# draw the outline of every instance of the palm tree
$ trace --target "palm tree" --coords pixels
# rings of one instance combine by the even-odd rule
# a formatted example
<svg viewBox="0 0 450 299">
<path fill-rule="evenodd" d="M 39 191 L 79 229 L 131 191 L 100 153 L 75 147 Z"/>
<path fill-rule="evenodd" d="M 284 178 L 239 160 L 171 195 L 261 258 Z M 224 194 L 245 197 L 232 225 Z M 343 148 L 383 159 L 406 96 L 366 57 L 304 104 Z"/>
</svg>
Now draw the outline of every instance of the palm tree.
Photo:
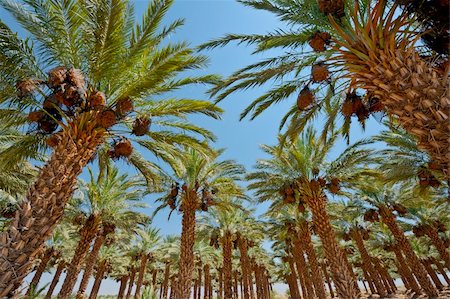
<svg viewBox="0 0 450 299">
<path fill-rule="evenodd" d="M 70 198 L 78 176 L 100 147 L 106 145 L 108 139 L 114 142 L 109 154 L 113 159 L 124 157 L 135 163 L 148 180 L 152 180 L 152 170 L 158 167 L 149 162 L 144 162 L 132 148 L 130 140 L 135 139 L 138 143 L 163 159 L 168 159 L 176 154 L 175 144 L 185 144 L 200 149 L 204 144 L 191 133 L 210 139 L 214 138 L 211 133 L 186 121 L 186 115 L 197 113 L 217 118 L 221 110 L 207 101 L 184 99 L 164 98 L 164 93 L 193 83 L 209 83 L 216 80 L 216 76 L 204 75 L 189 77 L 181 75 L 183 71 L 203 67 L 207 61 L 206 57 L 197 54 L 185 43 L 166 43 L 167 37 L 184 23 L 181 19 L 159 29 L 163 18 L 173 1 L 169 0 L 156 0 L 151 2 L 141 21 L 136 22 L 132 4 L 127 1 L 100 1 L 85 3 L 74 1 L 53 2 L 49 1 L 22 1 L 6 0 L 1 4 L 29 34 L 29 39 L 23 41 L 4 24 L 0 22 L 2 66 L 0 70 L 1 78 L 2 101 L 15 109 L 10 115 L 23 122 L 15 124 L 24 126 L 28 119 L 33 122 L 31 129 L 33 133 L 20 138 L 1 154 L 2 163 L 20 160 L 30 156 L 35 156 L 52 146 L 52 155 L 41 170 L 16 216 L 18 220 L 0 238 L 0 247 L 5 258 L 0 265 L 0 296 L 12 295 L 29 271 L 32 261 L 40 252 L 43 244 L 61 218 L 66 204 Z M 149 131 L 150 120 L 161 129 Z M 123 135 L 131 131 L 137 138 Z M 13 243 L 21 246 L 8 247 Z M 48 76 L 44 73 L 50 68 Z"/>
<path fill-rule="evenodd" d="M 337 133 L 332 133 L 326 141 L 316 138 L 316 134 L 312 129 L 308 129 L 297 141 L 283 148 L 276 146 L 262 146 L 263 150 L 271 158 L 258 160 L 256 166 L 256 171 L 247 176 L 251 182 L 248 188 L 253 189 L 261 201 L 277 199 L 272 205 L 297 204 L 302 210 L 306 204 L 311 211 L 314 230 L 321 239 L 326 257 L 330 265 L 334 282 L 337 288 L 338 295 L 344 298 L 352 298 L 357 297 L 356 282 L 339 245 L 326 210 L 327 202 L 326 188 L 332 193 L 339 193 L 341 188 L 351 187 L 356 181 L 374 172 L 364 169 L 364 165 L 373 161 L 370 150 L 362 149 L 363 141 L 348 148 L 334 160 L 330 162 L 326 160 L 336 141 Z"/>
<path fill-rule="evenodd" d="M 173 212 L 178 206 L 182 214 L 182 226 L 180 260 L 180 268 L 178 288 L 178 297 L 183 298 L 189 297 L 194 267 L 193 247 L 195 242 L 196 214 L 197 210 L 202 211 L 207 211 L 210 206 L 221 205 L 221 199 L 228 197 L 244 197 L 242 189 L 235 182 L 244 172 L 243 167 L 230 160 L 219 161 L 218 158 L 223 151 L 210 151 L 208 156 L 194 149 L 185 149 L 176 163 L 172 163 L 172 167 L 174 180 L 182 182 L 181 191 L 179 183 L 173 183 L 169 194 L 163 198 L 158 200 L 164 202 L 156 209 L 155 213 L 165 207 L 170 206 Z"/>
<path fill-rule="evenodd" d="M 240 43 L 255 45 L 255 54 L 281 48 L 283 53 L 244 67 L 217 85 L 211 92 L 220 101 L 233 92 L 272 83 L 270 89 L 252 102 L 242 113 L 242 117 L 249 115 L 254 119 L 269 107 L 283 100 L 291 100 L 293 94 L 299 95 L 281 121 L 280 128 L 288 123 L 285 135 L 295 139 L 302 130 L 322 112 L 326 115 L 324 134 L 343 117 L 339 124 L 343 128 L 342 133 L 348 136 L 352 116 L 356 116 L 363 125 L 370 114 L 385 111 L 393 120 L 419 139 L 420 148 L 430 153 L 439 170 L 449 177 L 446 168 L 448 142 L 446 138 L 449 100 L 447 96 L 449 86 L 445 61 L 448 54 L 448 47 L 444 46 L 444 58 L 433 47 L 426 49 L 416 43 L 419 38 L 430 32 L 416 26 L 428 28 L 432 23 L 434 38 L 440 31 L 441 25 L 434 26 L 434 20 L 443 20 L 443 26 L 448 26 L 448 4 L 431 4 L 428 10 L 417 4 L 406 3 L 407 10 L 398 12 L 398 2 L 378 1 L 374 8 L 371 1 L 361 0 L 349 2 L 339 1 L 241 0 L 244 5 L 272 13 L 279 17 L 285 27 L 263 35 L 231 34 L 205 44 L 201 48 L 212 48 L 225 45 L 233 41 Z M 424 22 L 415 22 L 407 16 L 412 11 Z M 437 17 L 424 16 L 423 10 L 436 12 Z M 403 34 L 403 26 L 409 26 L 408 34 Z M 367 92 L 364 96 L 357 94 L 357 90 Z M 449 33 L 443 33 L 442 38 L 447 37 Z"/>
<path fill-rule="evenodd" d="M 150 226 L 148 226 L 143 229 L 138 231 L 139 238 L 137 242 L 137 246 L 139 251 L 140 259 L 140 266 L 138 279 L 136 284 L 135 299 L 140 298 L 140 291 L 142 286 L 145 273 L 148 262 L 154 260 L 154 252 L 156 248 L 159 244 L 160 238 L 159 230 L 154 228 Z"/>
<path fill-rule="evenodd" d="M 131 231 L 138 225 L 148 222 L 148 217 L 134 209 L 146 206 L 139 202 L 142 198 L 144 181 L 138 177 L 136 178 L 129 178 L 126 174 L 120 175 L 118 168 L 111 168 L 106 171 L 96 178 L 90 170 L 90 183 L 82 183 L 81 196 L 75 197 L 70 212 L 77 218 L 85 219 L 83 225 L 80 230 L 80 239 L 73 260 L 69 263 L 65 280 L 61 288 L 58 298 L 66 298 L 70 295 L 75 284 L 83 263 L 89 251 L 91 243 L 95 239 L 90 255 L 86 262 L 85 270 L 77 296 L 82 298 L 85 292 L 90 277 L 97 259 L 97 255 L 108 235 L 113 233 L 116 228 Z"/>
<path fill-rule="evenodd" d="M 408 202 L 411 201 L 412 195 L 411 189 L 408 190 L 407 186 L 387 186 L 382 183 L 377 184 L 373 181 L 371 186 L 363 186 L 357 194 L 359 198 L 377 209 L 370 209 L 365 215 L 365 220 L 378 221 L 377 217 L 381 216 L 381 221 L 387 226 L 394 237 L 396 242 L 396 246 L 405 254 L 407 261 L 423 290 L 430 296 L 437 296 L 437 292 L 427 275 L 426 270 L 423 266 L 418 258 L 404 232 L 397 222 L 397 216 L 405 215 L 408 211 L 406 208 Z M 398 215 L 394 214 L 395 211 Z M 416 198 L 416 200 L 421 198 Z"/>
</svg>

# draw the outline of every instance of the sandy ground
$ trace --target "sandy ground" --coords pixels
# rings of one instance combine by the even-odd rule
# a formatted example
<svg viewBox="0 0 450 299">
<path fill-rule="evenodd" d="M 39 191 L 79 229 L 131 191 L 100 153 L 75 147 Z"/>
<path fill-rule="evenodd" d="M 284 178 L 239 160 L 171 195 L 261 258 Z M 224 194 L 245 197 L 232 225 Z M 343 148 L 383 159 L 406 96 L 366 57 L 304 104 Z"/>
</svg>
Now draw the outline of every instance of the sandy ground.
<svg viewBox="0 0 450 299">
<path fill-rule="evenodd" d="M 429 297 L 425 295 L 417 295 L 413 293 L 404 291 L 398 291 L 398 293 L 384 297 L 382 298 L 402 299 L 427 299 L 431 297 Z M 450 287 L 445 287 L 442 291 L 441 289 L 439 296 L 435 299 L 450 299 Z M 363 298 L 380 298 L 380 296 L 376 295 L 370 295 L 366 294 L 361 297 Z"/>
</svg>

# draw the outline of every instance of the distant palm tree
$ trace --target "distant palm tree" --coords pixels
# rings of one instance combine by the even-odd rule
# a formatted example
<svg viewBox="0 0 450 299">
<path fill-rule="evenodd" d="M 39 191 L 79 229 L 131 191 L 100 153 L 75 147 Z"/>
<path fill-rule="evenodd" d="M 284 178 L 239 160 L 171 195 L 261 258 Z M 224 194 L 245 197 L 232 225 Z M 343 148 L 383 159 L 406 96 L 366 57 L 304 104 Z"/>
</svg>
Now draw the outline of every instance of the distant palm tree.
<svg viewBox="0 0 450 299">
<path fill-rule="evenodd" d="M 4 259 L 0 264 L 0 296 L 9 296 L 15 292 L 29 271 L 32 261 L 39 253 L 45 241 L 61 218 L 66 204 L 70 198 L 78 176 L 100 147 L 105 146 L 109 139 L 113 142 L 109 155 L 114 158 L 127 158 L 141 170 L 149 181 L 157 165 L 142 160 L 136 151 L 132 151 L 131 139 L 165 160 L 177 154 L 176 145 L 181 144 L 197 148 L 203 148 L 203 138 L 214 139 L 210 132 L 187 121 L 185 116 L 196 113 L 218 118 L 222 110 L 206 101 L 167 96 L 167 92 L 192 84 L 216 82 L 217 77 L 211 75 L 185 76 L 185 70 L 203 68 L 207 62 L 206 57 L 197 54 L 184 42 L 166 43 L 168 37 L 184 23 L 180 19 L 162 27 L 160 23 L 174 0 L 155 0 L 150 3 L 140 22 L 136 21 L 133 6 L 129 1 L 55 1 L 6 0 L 1 3 L 30 37 L 23 41 L 4 23 L 0 22 L 1 57 L 0 84 L 2 103 L 9 106 L 8 110 L 2 110 L 1 119 L 15 119 L 14 127 L 25 126 L 31 121 L 30 133 L 16 140 L 11 146 L 0 153 L 1 164 L 36 156 L 51 146 L 53 150 L 50 158 L 42 168 L 16 216 L 18 220 L 0 238 L 0 248 L 5 252 Z M 157 129 L 149 131 L 150 121 Z M 100 155 L 107 156 L 107 150 L 101 150 Z M 127 132 L 133 133 L 137 138 L 131 137 Z M 14 243 L 21 246 L 7 246 Z"/>
<path fill-rule="evenodd" d="M 332 133 L 326 141 L 316 138 L 316 133 L 311 128 L 304 132 L 297 141 L 282 148 L 278 146 L 262 146 L 264 152 L 269 155 L 269 159 L 261 159 L 257 161 L 256 170 L 246 177 L 251 181 L 249 188 L 255 190 L 255 195 L 262 201 L 273 201 L 272 206 L 278 206 L 294 204 L 301 209 L 305 209 L 305 205 L 311 210 L 314 229 L 321 239 L 326 257 L 331 268 L 332 274 L 339 296 L 343 298 L 356 298 L 357 292 L 355 278 L 342 251 L 337 242 L 335 233 L 333 229 L 326 209 L 327 203 L 327 196 L 325 191 L 328 189 L 330 193 L 342 193 L 341 188 L 352 188 L 357 181 L 374 172 L 363 168 L 373 160 L 371 157 L 372 151 L 363 148 L 364 142 L 358 143 L 348 148 L 332 161 L 327 161 L 337 138 L 337 133 Z"/>
<path fill-rule="evenodd" d="M 139 224 L 144 224 L 150 220 L 146 215 L 136 211 L 137 208 L 141 208 L 146 206 L 141 202 L 143 195 L 143 190 L 144 183 L 142 179 L 138 177 L 130 178 L 127 174 L 120 175 L 118 168 L 110 167 L 108 170 L 96 178 L 90 170 L 90 181 L 87 183 L 81 183 L 80 195 L 75 197 L 68 209 L 68 214 L 74 215 L 76 221 L 81 221 L 83 224 L 79 231 L 80 237 L 74 257 L 68 266 L 65 280 L 61 288 L 58 298 L 67 298 L 71 293 L 81 269 L 81 267 L 90 249 L 92 241 L 95 239 L 92 249 L 89 256 L 86 260 L 85 271 L 77 295 L 80 298 L 84 296 L 90 276 L 97 261 L 97 256 L 100 250 L 108 236 L 114 233 L 116 229 L 127 231 L 130 233 L 135 230 Z"/>
<path fill-rule="evenodd" d="M 226 160 L 220 161 L 219 158 L 223 151 L 212 151 L 207 155 L 203 154 L 195 149 L 185 149 L 181 153 L 179 160 L 171 164 L 173 172 L 173 179 L 175 182 L 170 187 L 169 194 L 158 200 L 163 202 L 155 211 L 156 214 L 162 209 L 169 206 L 174 211 L 178 207 L 182 214 L 182 225 L 179 281 L 177 285 L 178 289 L 178 296 L 181 298 L 188 298 L 191 290 L 192 278 L 194 267 L 193 247 L 195 242 L 196 216 L 197 211 L 207 211 L 211 207 L 220 207 L 227 204 L 222 198 L 235 197 L 245 198 L 242 188 L 238 186 L 236 180 L 239 180 L 244 172 L 244 167 L 231 160 Z"/>
</svg>

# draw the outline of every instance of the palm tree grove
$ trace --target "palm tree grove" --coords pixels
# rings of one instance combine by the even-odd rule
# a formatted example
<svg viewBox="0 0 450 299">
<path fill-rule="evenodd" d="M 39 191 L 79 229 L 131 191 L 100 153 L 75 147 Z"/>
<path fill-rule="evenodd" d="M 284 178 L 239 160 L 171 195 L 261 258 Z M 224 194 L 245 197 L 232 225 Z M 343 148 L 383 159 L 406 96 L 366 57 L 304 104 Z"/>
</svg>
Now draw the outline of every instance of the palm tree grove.
<svg viewBox="0 0 450 299">
<path fill-rule="evenodd" d="M 259 299 L 450 298 L 450 8 L 447 0 L 0 0 L 0 298 L 151 299 Z"/>
</svg>

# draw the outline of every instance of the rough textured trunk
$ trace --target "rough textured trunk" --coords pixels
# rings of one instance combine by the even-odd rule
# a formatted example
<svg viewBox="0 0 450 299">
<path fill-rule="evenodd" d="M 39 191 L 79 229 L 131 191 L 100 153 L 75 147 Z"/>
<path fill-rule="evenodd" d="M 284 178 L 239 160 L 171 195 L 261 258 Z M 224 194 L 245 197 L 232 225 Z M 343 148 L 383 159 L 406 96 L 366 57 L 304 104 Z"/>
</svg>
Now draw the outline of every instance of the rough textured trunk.
<svg viewBox="0 0 450 299">
<path fill-rule="evenodd" d="M 378 292 L 373 282 L 374 281 L 372 277 L 367 269 L 367 263 L 362 262 L 361 267 L 363 274 L 363 275 L 366 279 L 367 282 L 369 286 L 369 288 L 372 294 L 377 294 Z"/>
<path fill-rule="evenodd" d="M 126 299 L 129 299 L 131 296 L 132 290 L 134 283 L 137 269 L 133 267 L 131 270 L 130 274 L 130 278 L 128 287 L 126 295 Z"/>
<path fill-rule="evenodd" d="M 223 237 L 223 269 L 224 291 L 224 297 L 227 298 L 232 298 L 232 262 L 232 236 L 230 232 L 226 231 L 224 236 Z"/>
<path fill-rule="evenodd" d="M 167 292 L 169 280 L 170 274 L 170 263 L 166 263 L 164 274 L 163 283 L 162 281 L 161 287 L 160 298 L 167 298 Z"/>
<path fill-rule="evenodd" d="M 240 258 L 242 275 L 243 289 L 243 298 L 246 299 L 250 299 L 249 277 L 249 267 L 248 246 L 247 241 L 243 236 L 239 236 L 238 241 L 238 245 L 240 253 Z"/>
<path fill-rule="evenodd" d="M 123 299 L 125 292 L 127 284 L 129 277 L 128 275 L 125 275 L 121 277 L 120 282 L 120 286 L 118 294 L 118 299 Z"/>
<path fill-rule="evenodd" d="M 103 234 L 98 235 L 94 242 L 94 244 L 90 253 L 86 261 L 83 276 L 76 297 L 76 299 L 81 299 L 83 298 L 88 286 L 89 280 L 93 272 L 101 246 L 102 246 L 106 237 L 105 234 L 101 233 Z"/>
<path fill-rule="evenodd" d="M 234 299 L 238 299 L 238 272 L 236 271 L 234 271 L 233 282 L 233 297 Z"/>
<path fill-rule="evenodd" d="M 41 277 L 46 268 L 48 263 L 52 257 L 54 252 L 53 248 L 47 248 L 41 258 L 41 260 L 38 267 L 37 266 L 36 272 L 31 282 L 27 292 L 26 295 L 28 295 L 33 291 L 35 291 L 37 287 Z"/>
<path fill-rule="evenodd" d="M 176 284 L 175 275 L 171 277 L 170 282 L 170 294 L 169 299 L 175 299 L 176 297 Z M 188 298 L 190 298 L 190 294 L 189 293 L 189 297 L 185 297 Z"/>
<path fill-rule="evenodd" d="M 296 232 L 292 233 L 293 240 L 291 249 L 293 254 L 299 276 L 304 285 L 302 288 L 303 297 L 307 299 L 311 299 L 315 297 L 311 277 L 308 270 L 308 266 L 305 259 L 304 254 L 303 241 L 300 241 L 296 233 Z"/>
<path fill-rule="evenodd" d="M 450 279 L 446 273 L 445 269 L 444 268 L 440 262 L 435 259 L 436 258 L 431 257 L 429 262 L 435 264 L 440 274 L 442 275 L 448 286 L 450 286 Z"/>
<path fill-rule="evenodd" d="M 293 273 L 289 273 L 291 274 L 285 276 L 285 278 L 288 284 L 290 295 L 292 299 L 301 299 L 301 298 L 295 276 L 294 277 Z"/>
<path fill-rule="evenodd" d="M 201 297 L 202 281 L 202 264 L 200 263 L 198 270 L 198 290 L 197 297 L 192 298 L 194 299 L 200 299 Z"/>
<path fill-rule="evenodd" d="M 210 271 L 210 267 L 207 263 L 205 266 L 204 264 L 204 299 L 210 299 L 212 298 L 211 289 L 211 280 Z"/>
<path fill-rule="evenodd" d="M 192 276 L 194 268 L 194 254 L 193 249 L 195 241 L 196 211 L 197 201 L 196 190 L 191 190 L 185 194 L 182 205 L 183 209 L 182 225 L 182 229 L 180 251 L 179 273 L 180 275 L 179 283 L 177 285 L 178 298 L 189 298 L 191 289 L 192 280 Z"/>
<path fill-rule="evenodd" d="M 343 253 L 336 240 L 336 236 L 331 224 L 329 217 L 326 211 L 326 199 L 324 193 L 313 197 L 306 197 L 307 203 L 312 212 L 312 218 L 315 231 L 320 238 L 322 242 L 324 253 L 329 263 L 333 280 L 335 284 L 337 294 L 340 298 L 351 299 L 358 297 L 359 291 L 355 287 L 356 282 L 352 274 L 349 270 Z"/>
<path fill-rule="evenodd" d="M 293 261 L 292 257 L 288 256 L 290 257 L 286 257 L 286 260 L 288 263 L 290 271 L 290 273 L 289 277 L 294 280 L 291 281 L 292 288 L 298 290 L 293 292 L 296 294 L 298 293 L 298 296 L 301 297 L 300 288 L 300 287 L 297 280 L 298 276 L 298 274 L 295 268 L 295 265 Z"/>
<path fill-rule="evenodd" d="M 387 293 L 392 293 L 389 282 L 385 276 L 383 272 L 383 268 L 382 268 L 380 263 L 378 259 L 374 257 L 371 258 L 371 259 L 375 269 L 376 273 L 378 276 L 379 281 L 381 281 L 382 285 Z"/>
<path fill-rule="evenodd" d="M 345 66 L 353 83 L 353 89 L 361 88 L 373 93 L 382 103 L 390 117 L 397 119 L 406 131 L 417 138 L 419 149 L 427 151 L 442 171 L 448 176 L 450 158 L 448 133 L 449 109 L 450 102 L 449 93 L 449 80 L 446 72 L 439 71 L 428 61 L 421 58 L 419 53 L 415 48 L 412 37 L 395 39 L 385 39 L 383 43 L 380 43 L 377 30 L 364 34 L 359 32 L 367 25 L 363 24 L 362 27 L 354 26 L 354 32 L 349 32 L 348 41 L 359 52 L 354 54 L 345 47 L 340 48 L 342 55 L 338 58 Z M 384 35 L 395 36 L 396 32 L 386 32 L 398 24 L 393 23 L 397 21 L 405 22 L 399 16 L 390 26 L 378 20 L 386 20 L 375 15 L 383 9 L 383 5 L 379 5 L 368 18 L 375 22 L 372 26 L 385 29 Z M 370 44 L 366 39 L 371 39 Z M 430 290 L 433 294 L 436 291 Z"/>
<path fill-rule="evenodd" d="M 366 270 L 367 270 L 368 274 L 367 280 L 375 285 L 378 294 L 382 297 L 387 296 L 387 291 L 385 287 L 379 279 L 378 279 L 376 271 L 372 262 L 372 258 L 369 254 L 365 247 L 364 243 L 363 238 L 359 229 L 355 228 L 351 230 L 351 235 L 356 244 L 357 248 L 360 253 L 362 261 Z"/>
<path fill-rule="evenodd" d="M 140 289 L 141 289 L 145 273 L 148 260 L 148 255 L 146 254 L 142 254 L 141 258 L 139 274 L 138 279 L 136 284 L 135 299 L 138 299 L 140 295 Z"/>
<path fill-rule="evenodd" d="M 422 264 L 423 264 L 425 268 L 432 280 L 435 286 L 438 290 L 442 290 L 443 289 L 443 285 L 442 284 L 431 265 L 432 264 L 429 264 L 427 260 L 422 260 Z"/>
<path fill-rule="evenodd" d="M 93 286 L 90 294 L 89 299 L 93 299 L 97 298 L 98 293 L 99 289 L 104 277 L 107 268 L 107 264 L 106 261 L 102 261 L 99 265 L 97 271 L 97 272 Z"/>
<path fill-rule="evenodd" d="M 426 270 L 413 250 L 409 242 L 404 233 L 397 224 L 394 216 L 390 209 L 383 205 L 379 208 L 382 218 L 382 222 L 386 224 L 393 235 L 399 247 L 403 252 L 408 259 L 408 263 L 411 267 L 414 274 L 417 278 L 420 284 L 423 289 L 429 296 L 433 297 L 438 295 L 436 288 L 432 284 L 430 280 L 427 275 Z"/>
<path fill-rule="evenodd" d="M 0 297 L 11 297 L 18 288 L 29 271 L 33 261 L 42 251 L 44 243 L 50 236 L 62 217 L 66 203 L 71 197 L 79 175 L 84 167 L 94 154 L 97 147 L 103 140 L 104 130 L 96 129 L 94 121 L 88 121 L 80 131 L 77 124 L 69 124 L 69 128 L 61 133 L 61 140 L 55 148 L 50 159 L 41 170 L 34 184 L 30 189 L 26 197 L 21 203 L 9 228 L 0 234 L 0 254 L 2 258 L 0 262 Z M 95 117 L 95 113 L 86 113 L 85 118 Z"/>
<path fill-rule="evenodd" d="M 404 259 L 403 255 L 400 249 L 400 248 L 395 245 L 394 244 L 393 251 L 397 259 L 398 264 L 400 271 L 400 272 L 404 274 L 405 278 L 408 282 L 408 284 L 413 291 L 418 294 L 421 292 L 420 287 L 417 282 L 411 270 Z"/>
<path fill-rule="evenodd" d="M 445 266 L 450 270 L 450 256 L 448 252 L 448 250 L 444 243 L 439 237 L 438 231 L 434 228 L 432 227 L 428 227 L 426 231 L 426 233 L 429 237 L 431 240 L 433 245 L 435 246 L 439 253 L 441 258 L 444 262 Z"/>
<path fill-rule="evenodd" d="M 51 297 L 62 273 L 66 265 L 67 264 L 63 261 L 60 261 L 58 264 L 55 274 L 52 280 L 46 295 L 45 298 L 46 299 L 51 299 Z"/>
<path fill-rule="evenodd" d="M 156 293 L 157 278 L 158 270 L 159 269 L 154 269 L 152 272 L 152 285 L 153 291 L 154 289 Z"/>
<path fill-rule="evenodd" d="M 67 269 L 67 274 L 58 296 L 59 299 L 64 299 L 69 297 L 75 284 L 86 256 L 89 251 L 90 245 L 93 240 L 97 234 L 100 223 L 100 218 L 96 215 L 93 214 L 88 218 L 83 226 L 80 230 L 80 239 L 79 241 L 73 257 Z"/>
<path fill-rule="evenodd" d="M 398 262 L 399 261 L 394 261 L 395 264 L 397 268 L 397 272 L 399 275 L 402 281 L 404 286 L 407 290 L 411 290 L 412 289 L 407 278 L 406 277 L 405 273 L 404 273 L 402 268 Z"/>
<path fill-rule="evenodd" d="M 328 274 L 327 268 L 325 264 L 321 264 L 322 271 L 324 274 L 328 287 L 331 298 L 334 298 L 335 296 L 332 286 L 330 278 Z"/>
<path fill-rule="evenodd" d="M 326 298 L 325 293 L 324 280 L 320 270 L 319 266 L 312 242 L 310 230 L 309 223 L 305 221 L 305 222 L 301 223 L 300 228 L 300 234 L 299 236 L 302 242 L 304 242 L 304 248 L 307 255 L 309 264 L 311 268 L 311 273 L 312 279 L 317 297 L 322 298 Z"/>
<path fill-rule="evenodd" d="M 218 297 L 220 299 L 224 298 L 223 297 L 223 270 L 219 268 L 217 272 L 218 272 L 219 280 Z"/>
</svg>

